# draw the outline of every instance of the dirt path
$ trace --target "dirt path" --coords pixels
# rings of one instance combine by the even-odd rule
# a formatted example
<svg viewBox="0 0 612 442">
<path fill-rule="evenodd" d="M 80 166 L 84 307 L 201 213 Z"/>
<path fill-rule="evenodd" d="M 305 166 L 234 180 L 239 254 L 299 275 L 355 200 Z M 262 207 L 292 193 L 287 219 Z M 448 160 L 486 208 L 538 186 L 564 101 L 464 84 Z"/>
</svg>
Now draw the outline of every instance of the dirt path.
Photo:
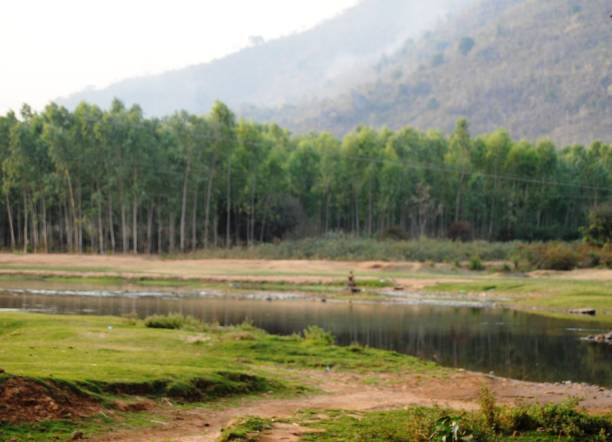
<svg viewBox="0 0 612 442">
<path fill-rule="evenodd" d="M 354 262 L 315 260 L 304 261 L 288 260 L 264 260 L 258 259 L 248 260 L 226 259 L 186 259 L 170 260 L 152 256 L 116 255 L 112 256 L 57 254 L 36 254 L 20 255 L 0 252 L 0 274 L 54 275 L 71 277 L 86 276 L 92 277 L 115 276 L 130 278 L 146 277 L 152 278 L 199 279 L 210 282 L 247 281 L 268 282 L 284 282 L 296 284 L 304 284 L 322 282 L 343 281 L 351 270 L 359 277 L 368 278 L 393 278 L 407 289 L 417 290 L 441 282 L 465 282 L 480 278 L 478 274 L 464 274 L 456 275 L 448 274 L 450 264 L 439 264 L 431 265 L 415 262 L 393 262 L 371 261 Z M 563 280 L 581 280 L 608 281 L 612 280 L 612 270 L 596 269 L 582 269 L 569 272 L 532 272 L 529 276 L 533 278 L 551 278 Z"/>
<path fill-rule="evenodd" d="M 165 407 L 157 411 L 165 422 L 152 428 L 118 432 L 93 439 L 99 442 L 143 441 L 212 442 L 218 438 L 222 430 L 241 417 L 252 416 L 267 418 L 288 418 L 301 409 L 339 409 L 351 411 L 363 411 L 400 408 L 408 406 L 439 406 L 462 410 L 473 410 L 478 408 L 478 397 L 481 386 L 486 385 L 493 391 L 500 403 L 509 404 L 536 402 L 542 403 L 557 402 L 570 397 L 583 398 L 582 406 L 593 412 L 608 412 L 612 410 L 612 390 L 576 384 L 565 385 L 557 384 L 540 384 L 517 381 L 464 372 L 445 378 L 435 378 L 415 376 L 408 378 L 388 374 L 367 376 L 354 374 L 308 372 L 303 375 L 322 390 L 320 394 L 289 399 L 246 399 L 221 409 L 201 408 L 182 410 Z M 303 429 L 290 425 L 281 425 L 265 437 L 265 441 L 298 440 Z"/>
</svg>

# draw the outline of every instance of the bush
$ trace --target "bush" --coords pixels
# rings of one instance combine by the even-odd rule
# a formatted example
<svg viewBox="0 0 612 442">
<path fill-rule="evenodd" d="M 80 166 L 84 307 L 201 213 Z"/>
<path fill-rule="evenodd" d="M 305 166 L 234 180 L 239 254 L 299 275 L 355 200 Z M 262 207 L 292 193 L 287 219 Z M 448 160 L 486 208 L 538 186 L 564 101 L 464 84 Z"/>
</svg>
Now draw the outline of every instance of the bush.
<svg viewBox="0 0 612 442">
<path fill-rule="evenodd" d="M 193 317 L 180 315 L 181 314 L 172 314 L 168 315 L 156 315 L 150 316 L 145 319 L 145 326 L 149 328 L 166 329 L 173 329 L 194 328 L 202 325 L 199 320 Z"/>
<path fill-rule="evenodd" d="M 495 432 L 498 428 L 498 415 L 499 411 L 496 405 L 496 401 L 494 396 L 490 390 L 486 387 L 482 387 L 480 393 L 480 405 L 482 414 L 487 427 Z"/>
<path fill-rule="evenodd" d="M 536 269 L 550 270 L 567 271 L 572 270 L 578 266 L 578 254 L 568 245 L 560 243 L 553 243 L 549 244 L 540 244 L 529 246 L 524 249 L 527 255 L 529 261 Z"/>
<path fill-rule="evenodd" d="M 407 233 L 399 226 L 393 226 L 384 230 L 380 235 L 380 240 L 407 240 L 409 237 Z"/>
<path fill-rule="evenodd" d="M 588 225 L 583 230 L 584 238 L 590 243 L 599 246 L 603 246 L 612 243 L 612 203 L 597 206 L 589 212 L 588 219 Z"/>
<path fill-rule="evenodd" d="M 475 256 L 470 259 L 469 269 L 473 271 L 481 271 L 485 270 L 485 268 L 481 261 L 480 257 L 476 256 Z"/>
<path fill-rule="evenodd" d="M 335 344 L 335 338 L 331 332 L 328 332 L 321 328 L 317 326 L 310 326 L 303 331 L 304 338 L 304 342 L 315 345 L 322 345 L 329 346 Z"/>
</svg>

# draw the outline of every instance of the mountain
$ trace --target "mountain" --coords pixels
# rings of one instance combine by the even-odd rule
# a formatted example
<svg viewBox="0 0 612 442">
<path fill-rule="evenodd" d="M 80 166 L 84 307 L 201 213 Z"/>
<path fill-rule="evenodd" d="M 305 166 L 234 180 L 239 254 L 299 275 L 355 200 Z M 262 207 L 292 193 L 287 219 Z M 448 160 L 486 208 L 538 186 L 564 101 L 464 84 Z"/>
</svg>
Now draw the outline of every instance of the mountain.
<svg viewBox="0 0 612 442">
<path fill-rule="evenodd" d="M 265 42 L 257 38 L 253 38 L 254 45 L 218 60 L 152 76 L 127 79 L 102 89 L 87 89 L 57 101 L 71 108 L 83 100 L 107 107 L 115 96 L 128 103 L 138 103 L 148 115 L 161 116 L 183 109 L 195 113 L 207 112 L 215 100 L 220 99 L 235 108 L 247 105 L 264 106 L 277 105 L 310 97 L 326 96 L 375 77 L 376 72 L 371 68 L 383 54 L 397 50 L 407 38 L 414 37 L 435 23 L 440 15 L 469 0 L 430 0 L 425 4 L 419 0 L 362 0 L 355 6 L 307 31 Z"/>
<path fill-rule="evenodd" d="M 437 29 L 416 40 L 408 40 L 401 49 L 378 64 L 375 77 L 359 86 L 349 86 L 345 92 L 332 98 L 307 100 L 274 108 L 249 108 L 245 114 L 257 120 L 272 120 L 295 131 L 328 130 L 342 135 L 361 123 L 394 128 L 409 125 L 422 129 L 437 128 L 449 133 L 460 116 L 469 119 L 473 133 L 482 133 L 504 126 L 514 137 L 532 139 L 547 137 L 561 144 L 588 143 L 596 139 L 612 142 L 612 6 L 609 0 L 484 0 Z"/>
</svg>

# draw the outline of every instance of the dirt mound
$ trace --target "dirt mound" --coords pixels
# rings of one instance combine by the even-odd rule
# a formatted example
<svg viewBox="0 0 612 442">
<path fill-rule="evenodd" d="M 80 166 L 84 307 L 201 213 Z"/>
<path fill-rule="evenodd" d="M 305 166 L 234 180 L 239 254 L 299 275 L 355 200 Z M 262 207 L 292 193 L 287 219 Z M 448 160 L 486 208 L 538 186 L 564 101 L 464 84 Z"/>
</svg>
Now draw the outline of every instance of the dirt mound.
<svg viewBox="0 0 612 442">
<path fill-rule="evenodd" d="M 51 381 L 42 381 L 15 376 L 0 379 L 0 422 L 10 423 L 33 422 L 61 419 L 70 419 L 89 416 L 101 410 L 100 406 L 95 400 L 72 387 Z"/>
</svg>

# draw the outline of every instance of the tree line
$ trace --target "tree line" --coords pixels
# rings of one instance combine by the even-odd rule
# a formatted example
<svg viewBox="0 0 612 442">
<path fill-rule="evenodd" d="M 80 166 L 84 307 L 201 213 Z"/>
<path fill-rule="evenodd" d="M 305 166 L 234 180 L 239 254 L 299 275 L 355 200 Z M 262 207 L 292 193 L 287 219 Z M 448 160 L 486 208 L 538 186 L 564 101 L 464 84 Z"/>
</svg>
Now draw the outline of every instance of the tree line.
<svg viewBox="0 0 612 442">
<path fill-rule="evenodd" d="M 18 115 L 11 111 L 0 117 L 0 158 L 1 162 L 0 247 L 13 250 L 40 251 L 164 253 L 204 248 L 241 246 L 293 237 L 315 236 L 335 230 L 370 237 L 381 235 L 479 238 L 493 240 L 529 240 L 570 239 L 578 237 L 590 209 L 612 199 L 612 146 L 597 141 L 588 147 L 577 145 L 558 149 L 550 140 L 534 143 L 514 140 L 503 130 L 472 138 L 467 121 L 460 119 L 449 138 L 436 131 L 421 132 L 409 127 L 396 131 L 360 126 L 340 139 L 326 132 L 295 136 L 275 125 L 238 120 L 226 105 L 217 102 L 208 115 L 198 116 L 180 112 L 162 119 L 146 118 L 138 106 L 127 107 L 116 99 L 107 111 L 83 102 L 72 112 L 53 103 L 38 113 L 25 104 Z"/>
</svg>

